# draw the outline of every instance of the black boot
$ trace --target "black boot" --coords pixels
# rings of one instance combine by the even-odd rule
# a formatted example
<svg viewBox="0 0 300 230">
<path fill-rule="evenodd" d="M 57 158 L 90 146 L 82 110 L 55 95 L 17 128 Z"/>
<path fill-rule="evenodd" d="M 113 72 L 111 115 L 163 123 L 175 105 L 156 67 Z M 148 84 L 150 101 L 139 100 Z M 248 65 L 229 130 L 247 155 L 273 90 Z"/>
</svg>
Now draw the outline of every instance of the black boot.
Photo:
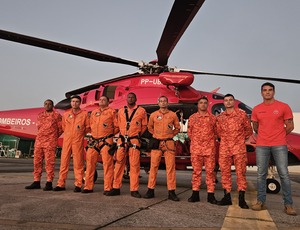
<svg viewBox="0 0 300 230">
<path fill-rule="evenodd" d="M 131 191 L 131 196 L 137 198 L 141 198 L 141 196 L 139 192 L 137 191 Z"/>
<path fill-rule="evenodd" d="M 217 204 L 218 201 L 216 199 L 214 195 L 214 193 L 208 193 L 207 198 L 207 202 L 211 203 L 212 204 Z"/>
<path fill-rule="evenodd" d="M 103 195 L 107 196 L 111 190 L 104 190 Z"/>
<path fill-rule="evenodd" d="M 74 190 L 72 190 L 76 193 L 81 193 L 81 187 L 75 186 Z"/>
<path fill-rule="evenodd" d="M 188 200 L 188 202 L 199 202 L 200 200 L 199 191 L 194 191 L 194 189 L 192 195 Z"/>
<path fill-rule="evenodd" d="M 175 201 L 179 201 L 179 199 L 175 193 L 175 190 L 169 190 L 168 197 L 168 199 Z"/>
<path fill-rule="evenodd" d="M 53 188 L 53 191 L 64 191 L 67 189 L 65 187 L 55 186 L 57 187 Z"/>
<path fill-rule="evenodd" d="M 239 206 L 243 209 L 249 209 L 249 207 L 246 202 L 245 199 L 245 191 L 239 191 Z"/>
<path fill-rule="evenodd" d="M 43 191 L 52 191 L 53 190 L 52 183 L 53 182 L 46 182 L 46 184 L 44 188 L 43 187 Z"/>
<path fill-rule="evenodd" d="M 153 198 L 154 198 L 154 189 L 151 189 L 149 187 L 147 193 L 142 197 L 146 199 Z"/>
<path fill-rule="evenodd" d="M 231 194 L 226 192 L 226 190 L 224 190 L 224 196 L 221 201 L 218 201 L 217 204 L 223 206 L 228 205 L 232 205 Z"/>
<path fill-rule="evenodd" d="M 40 181 L 35 181 L 30 185 L 25 187 L 25 189 L 40 189 L 41 188 L 40 183 Z"/>
<path fill-rule="evenodd" d="M 115 196 L 120 195 L 120 189 L 116 189 L 114 188 L 106 194 L 108 195 L 106 196 Z"/>
</svg>

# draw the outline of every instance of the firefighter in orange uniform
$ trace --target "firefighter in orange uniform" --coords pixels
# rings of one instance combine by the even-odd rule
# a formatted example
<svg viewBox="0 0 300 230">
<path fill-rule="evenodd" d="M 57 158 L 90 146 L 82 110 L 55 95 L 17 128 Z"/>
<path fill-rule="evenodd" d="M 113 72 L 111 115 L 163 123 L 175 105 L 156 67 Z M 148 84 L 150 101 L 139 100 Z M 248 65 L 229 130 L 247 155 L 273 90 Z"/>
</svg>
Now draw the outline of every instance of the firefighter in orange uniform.
<svg viewBox="0 0 300 230">
<path fill-rule="evenodd" d="M 118 148 L 116 154 L 116 159 L 114 171 L 114 176 L 113 189 L 106 196 L 113 196 L 120 195 L 120 189 L 122 185 L 122 180 L 126 163 L 127 153 L 129 157 L 130 173 L 130 186 L 131 196 L 137 198 L 142 198 L 138 191 L 139 187 L 140 163 L 140 138 L 147 128 L 147 115 L 145 109 L 135 104 L 137 100 L 135 93 L 129 93 L 127 96 L 127 105 L 120 109 L 117 114 L 117 124 L 120 131 L 120 135 L 118 139 L 117 144 Z"/>
<path fill-rule="evenodd" d="M 154 197 L 154 190 L 156 183 L 157 174 L 161 159 L 162 154 L 164 154 L 166 167 L 167 181 L 167 187 L 169 191 L 168 195 L 168 199 L 175 201 L 180 201 L 175 192 L 176 188 L 176 179 L 175 156 L 175 144 L 173 138 L 180 130 L 180 124 L 177 115 L 173 112 L 168 109 L 168 98 L 162 95 L 158 100 L 158 104 L 160 109 L 154 112 L 150 116 L 148 126 L 148 131 L 154 136 L 150 141 L 151 154 L 151 158 L 150 171 L 148 181 L 148 191 L 143 197 L 147 199 Z"/>
<path fill-rule="evenodd" d="M 42 174 L 43 168 L 43 159 L 45 159 L 45 169 L 47 173 L 47 181 L 45 187 L 42 189 L 45 191 L 49 191 L 53 189 L 52 182 L 54 177 L 55 157 L 57 142 L 58 137 L 62 134 L 62 116 L 57 112 L 53 110 L 54 105 L 52 100 L 48 99 L 44 103 L 44 111 L 38 114 L 37 121 L 37 128 L 38 130 L 35 142 L 34 151 L 34 181 L 31 185 L 24 187 L 27 189 L 40 189 L 40 182 Z"/>
<path fill-rule="evenodd" d="M 189 117 L 188 126 L 188 136 L 191 141 L 190 147 L 191 157 L 191 161 L 193 169 L 192 180 L 192 188 L 193 192 L 191 197 L 187 200 L 190 202 L 196 202 L 200 201 L 199 190 L 200 190 L 202 169 L 203 165 L 205 165 L 206 179 L 207 191 L 208 195 L 207 197 L 207 201 L 212 204 L 217 204 L 214 194 L 216 177 L 214 172 L 216 160 L 215 158 L 216 152 L 216 148 L 215 143 L 217 135 L 216 134 L 216 117 L 208 112 L 208 101 L 207 97 L 202 97 L 198 102 L 198 112 L 193 114 Z"/>
<path fill-rule="evenodd" d="M 84 171 L 84 137 L 90 130 L 88 113 L 85 111 L 80 109 L 81 97 L 77 95 L 71 96 L 71 109 L 67 111 L 63 114 L 62 125 L 64 133 L 63 142 L 63 146 L 61 156 L 61 162 L 60 167 L 59 178 L 56 187 L 52 190 L 57 191 L 61 191 L 65 190 L 65 185 L 69 168 L 71 156 L 72 153 L 73 159 L 73 164 L 75 180 L 74 185 L 75 185 L 74 192 L 81 192 L 82 182 Z"/>
<path fill-rule="evenodd" d="M 232 161 L 234 164 L 236 173 L 238 190 L 239 192 L 239 206 L 244 209 L 248 209 L 249 208 L 245 200 L 245 193 L 247 185 L 246 176 L 247 158 L 247 154 L 245 140 L 250 137 L 253 133 L 252 127 L 249 119 L 246 114 L 243 110 L 234 108 L 234 104 L 235 100 L 233 94 L 226 94 L 224 97 L 224 105 L 226 110 L 220 114 L 217 118 L 217 133 L 220 138 L 219 159 L 219 163 L 221 171 L 222 185 L 224 192 L 224 196 L 221 201 L 218 202 L 218 205 L 232 205 L 231 197 L 230 193 L 232 188 L 231 169 Z"/>
<path fill-rule="evenodd" d="M 104 178 L 104 196 L 112 189 L 113 182 L 114 166 L 114 161 L 113 157 L 114 153 L 113 148 L 113 137 L 118 131 L 115 124 L 116 120 L 116 110 L 109 107 L 109 98 L 105 96 L 101 96 L 99 100 L 99 108 L 94 110 L 90 116 L 91 136 L 89 139 L 88 149 L 86 155 L 86 170 L 84 190 L 83 189 L 82 193 L 89 193 L 93 192 L 94 182 L 94 177 L 98 156 L 100 153 L 102 157 Z"/>
</svg>

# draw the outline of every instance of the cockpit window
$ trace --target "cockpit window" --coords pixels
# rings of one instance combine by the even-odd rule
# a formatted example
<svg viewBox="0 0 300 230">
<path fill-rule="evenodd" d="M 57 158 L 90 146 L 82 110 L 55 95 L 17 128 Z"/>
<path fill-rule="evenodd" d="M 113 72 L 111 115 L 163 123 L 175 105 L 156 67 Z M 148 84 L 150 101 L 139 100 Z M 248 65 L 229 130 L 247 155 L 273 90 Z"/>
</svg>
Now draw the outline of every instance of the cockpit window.
<svg viewBox="0 0 300 230">
<path fill-rule="evenodd" d="M 115 91 L 117 87 L 118 86 L 105 86 L 103 93 L 103 96 L 106 96 L 110 99 L 114 99 L 115 97 Z"/>
<path fill-rule="evenodd" d="M 211 113 L 215 115 L 217 115 L 224 111 L 225 111 L 225 107 L 223 103 L 219 103 L 215 104 L 212 108 L 212 109 Z M 251 116 L 252 112 L 252 108 L 243 103 L 240 102 L 238 105 L 238 109 L 239 108 L 243 110 L 247 113 L 248 116 Z"/>
<path fill-rule="evenodd" d="M 248 116 L 251 116 L 252 112 L 252 108 L 241 102 L 241 103 L 238 104 L 238 107 L 246 112 Z"/>
<path fill-rule="evenodd" d="M 213 99 L 223 100 L 224 99 L 224 95 L 218 94 L 213 94 L 212 98 L 213 96 Z"/>
<path fill-rule="evenodd" d="M 217 103 L 219 104 L 215 104 L 212 108 L 212 109 L 211 113 L 215 115 L 219 115 L 221 112 L 225 111 L 225 107 L 223 103 Z"/>
</svg>

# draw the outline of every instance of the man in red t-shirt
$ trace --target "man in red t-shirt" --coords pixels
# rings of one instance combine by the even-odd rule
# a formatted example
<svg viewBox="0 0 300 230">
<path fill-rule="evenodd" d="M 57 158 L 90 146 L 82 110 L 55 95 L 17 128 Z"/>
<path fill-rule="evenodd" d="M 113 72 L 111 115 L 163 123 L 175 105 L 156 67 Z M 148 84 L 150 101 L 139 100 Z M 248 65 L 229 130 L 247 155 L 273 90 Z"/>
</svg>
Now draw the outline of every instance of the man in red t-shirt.
<svg viewBox="0 0 300 230">
<path fill-rule="evenodd" d="M 281 182 L 283 192 L 284 208 L 285 213 L 289 215 L 298 215 L 292 205 L 293 201 L 291 195 L 291 184 L 288 171 L 288 151 L 286 139 L 286 135 L 290 133 L 294 129 L 293 116 L 291 109 L 288 105 L 275 99 L 274 97 L 275 91 L 275 87 L 272 83 L 266 82 L 261 87 L 261 94 L 264 102 L 254 107 L 251 118 L 254 130 L 257 134 L 256 159 L 256 163 L 258 167 L 257 182 L 257 203 L 251 207 L 253 210 L 258 211 L 265 209 L 266 195 L 266 179 L 268 171 L 269 160 L 271 155 L 273 156 Z"/>
</svg>

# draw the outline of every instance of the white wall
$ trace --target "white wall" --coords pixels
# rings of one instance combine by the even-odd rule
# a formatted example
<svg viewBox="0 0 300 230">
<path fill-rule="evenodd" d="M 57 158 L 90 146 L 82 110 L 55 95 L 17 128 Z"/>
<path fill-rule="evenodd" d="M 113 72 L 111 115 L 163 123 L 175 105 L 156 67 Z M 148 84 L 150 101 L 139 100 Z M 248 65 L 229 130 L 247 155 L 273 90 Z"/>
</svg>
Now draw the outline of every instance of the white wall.
<svg viewBox="0 0 300 230">
<path fill-rule="evenodd" d="M 294 119 L 294 128 L 293 132 L 298 133 L 300 134 L 300 112 L 295 112 L 297 113 L 293 113 Z"/>
</svg>

